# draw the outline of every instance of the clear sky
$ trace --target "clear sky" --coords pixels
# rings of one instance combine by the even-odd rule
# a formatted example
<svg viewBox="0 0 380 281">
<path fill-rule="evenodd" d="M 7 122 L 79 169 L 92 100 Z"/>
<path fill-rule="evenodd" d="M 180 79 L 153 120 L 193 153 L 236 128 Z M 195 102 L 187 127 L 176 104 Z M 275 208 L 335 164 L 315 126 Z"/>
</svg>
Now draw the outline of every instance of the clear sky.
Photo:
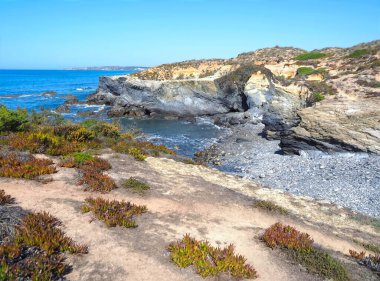
<svg viewBox="0 0 380 281">
<path fill-rule="evenodd" d="M 0 69 L 57 69 L 76 66 L 121 65 L 137 65 L 148 66 L 190 59 L 209 58 L 231 58 L 242 52 L 275 45 L 300 47 L 308 50 L 330 46 L 348 47 L 362 42 L 380 39 L 380 0 L 181 0 L 0 0 Z"/>
</svg>

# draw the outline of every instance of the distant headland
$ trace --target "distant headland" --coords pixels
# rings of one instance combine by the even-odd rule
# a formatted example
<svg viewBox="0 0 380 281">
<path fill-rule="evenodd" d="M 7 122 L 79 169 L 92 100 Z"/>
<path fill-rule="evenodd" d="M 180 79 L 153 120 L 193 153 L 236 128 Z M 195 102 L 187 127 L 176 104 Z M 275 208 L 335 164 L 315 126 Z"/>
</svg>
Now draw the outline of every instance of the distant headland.
<svg viewBox="0 0 380 281">
<path fill-rule="evenodd" d="M 88 67 L 78 67 L 66 68 L 63 70 L 99 70 L 110 71 L 114 70 L 121 71 L 125 70 L 126 71 L 136 70 L 137 71 L 142 71 L 147 69 L 150 67 L 136 66 L 94 66 Z"/>
</svg>

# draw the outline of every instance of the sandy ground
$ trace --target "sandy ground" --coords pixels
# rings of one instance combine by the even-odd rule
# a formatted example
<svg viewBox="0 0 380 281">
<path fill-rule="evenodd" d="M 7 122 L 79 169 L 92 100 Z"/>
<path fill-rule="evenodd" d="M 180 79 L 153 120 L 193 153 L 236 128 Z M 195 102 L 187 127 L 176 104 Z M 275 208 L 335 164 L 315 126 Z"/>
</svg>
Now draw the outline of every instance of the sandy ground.
<svg viewBox="0 0 380 281">
<path fill-rule="evenodd" d="M 151 189 L 143 196 L 135 194 L 120 187 L 106 195 L 84 192 L 83 187 L 76 184 L 78 176 L 76 169 L 59 168 L 59 172 L 53 175 L 53 181 L 46 184 L 35 182 L 0 178 L 0 188 L 15 197 L 19 206 L 32 211 L 47 211 L 63 221 L 65 232 L 76 241 L 89 246 L 89 254 L 80 256 L 70 256 L 69 260 L 74 270 L 67 276 L 68 280 L 186 280 L 202 280 L 191 268 L 180 269 L 170 262 L 169 254 L 166 249 L 168 243 L 181 238 L 186 232 L 199 239 L 207 239 L 214 245 L 222 246 L 232 243 L 236 246 L 236 251 L 246 257 L 248 262 L 253 265 L 259 275 L 258 280 L 321 280 L 317 277 L 309 274 L 299 266 L 287 260 L 280 251 L 273 251 L 266 247 L 260 239 L 264 229 L 279 221 L 292 225 L 312 236 L 316 244 L 321 246 L 346 263 L 355 280 L 377 280 L 370 271 L 344 257 L 349 249 L 362 250 L 351 238 L 361 238 L 370 241 L 380 241 L 380 233 L 370 226 L 359 221 L 350 219 L 345 210 L 301 197 L 296 197 L 277 191 L 261 188 L 251 181 L 245 180 L 205 167 L 189 165 L 162 158 L 149 158 L 143 162 L 136 162 L 128 156 L 115 154 L 104 154 L 114 168 L 108 173 L 119 182 L 132 176 L 142 179 L 150 185 Z M 80 207 L 85 198 L 90 196 L 100 196 L 106 198 L 130 201 L 134 203 L 147 205 L 149 212 L 136 219 L 139 225 L 136 229 L 114 228 L 107 228 L 103 222 L 92 220 L 91 214 L 81 214 Z M 255 198 L 271 200 L 289 209 L 293 215 L 283 216 L 275 215 L 252 207 Z M 216 280 L 228 280 L 226 275 Z"/>
</svg>

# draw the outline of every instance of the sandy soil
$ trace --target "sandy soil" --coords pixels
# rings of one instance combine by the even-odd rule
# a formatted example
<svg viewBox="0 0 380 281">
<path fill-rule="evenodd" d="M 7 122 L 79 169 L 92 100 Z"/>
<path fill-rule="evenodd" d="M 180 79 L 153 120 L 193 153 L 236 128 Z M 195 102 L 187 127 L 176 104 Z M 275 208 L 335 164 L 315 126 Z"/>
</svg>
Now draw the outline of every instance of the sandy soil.
<svg viewBox="0 0 380 281">
<path fill-rule="evenodd" d="M 203 280 L 190 268 L 182 270 L 171 263 L 166 248 L 171 241 L 181 238 L 184 234 L 189 233 L 197 238 L 209 240 L 212 244 L 222 246 L 232 243 L 236 246 L 236 251 L 245 256 L 258 272 L 260 280 L 321 280 L 317 277 L 309 274 L 299 266 L 289 261 L 278 251 L 273 251 L 266 247 L 259 239 L 265 228 L 278 221 L 289 224 L 309 233 L 318 245 L 322 246 L 347 264 L 354 280 L 376 280 L 375 276 L 368 270 L 359 266 L 343 256 L 351 249 L 364 250 L 352 241 L 353 237 L 374 241 L 380 241 L 380 233 L 370 226 L 349 218 L 346 211 L 333 206 L 320 203 L 304 198 L 291 196 L 281 192 L 259 187 L 254 183 L 204 167 L 189 165 L 162 158 L 149 158 L 143 162 L 136 162 L 128 156 L 116 154 L 104 154 L 114 168 L 108 173 L 119 182 L 132 176 L 142 179 L 150 185 L 151 189 L 143 196 L 135 194 L 120 187 L 106 195 L 84 192 L 83 187 L 76 184 L 78 176 L 76 169 L 59 168 L 58 174 L 52 175 L 53 181 L 46 184 L 35 182 L 0 178 L 0 188 L 15 197 L 18 205 L 28 210 L 37 211 L 45 210 L 63 221 L 65 232 L 76 241 L 89 245 L 89 254 L 80 256 L 70 256 L 69 260 L 73 266 L 73 271 L 66 278 L 70 280 Z M 80 207 L 87 196 L 100 196 L 106 198 L 130 201 L 134 203 L 147 205 L 149 212 L 137 219 L 139 225 L 136 229 L 108 228 L 100 221 L 92 220 L 91 214 L 81 214 Z M 255 198 L 271 200 L 289 209 L 293 215 L 282 216 L 269 213 L 252 207 Z M 225 276 L 216 280 L 229 280 Z"/>
</svg>

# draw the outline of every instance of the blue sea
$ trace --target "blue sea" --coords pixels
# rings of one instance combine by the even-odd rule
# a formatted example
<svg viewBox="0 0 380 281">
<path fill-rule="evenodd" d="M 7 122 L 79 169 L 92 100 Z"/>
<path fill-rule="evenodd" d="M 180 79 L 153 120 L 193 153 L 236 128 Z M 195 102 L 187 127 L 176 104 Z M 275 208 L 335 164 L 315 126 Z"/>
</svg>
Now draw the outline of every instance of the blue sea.
<svg viewBox="0 0 380 281">
<path fill-rule="evenodd" d="M 101 112 L 107 109 L 105 106 L 89 105 L 85 103 L 87 96 L 96 91 L 98 84 L 99 76 L 109 76 L 133 73 L 135 71 L 115 71 L 81 70 L 0 70 L 0 103 L 12 109 L 21 108 L 25 108 L 30 111 L 33 110 L 39 111 L 42 109 L 54 110 L 65 102 L 67 95 L 74 95 L 83 103 L 71 106 L 70 112 L 61 114 L 66 118 L 76 121 L 82 121 L 83 117 L 76 116 L 78 112 L 84 111 Z M 218 137 L 225 133 L 225 130 L 214 125 L 208 119 L 199 119 L 195 122 L 191 122 L 178 120 L 161 120 L 143 119 L 121 118 L 120 122 L 122 129 L 127 130 L 131 128 L 140 128 L 146 138 L 156 143 L 162 143 L 177 151 L 178 153 L 191 158 L 195 152 L 202 149 L 216 141 Z M 56 95 L 43 95 L 47 91 L 53 91 L 57 93 Z M 106 114 L 102 114 L 99 118 L 110 121 Z"/>
</svg>

